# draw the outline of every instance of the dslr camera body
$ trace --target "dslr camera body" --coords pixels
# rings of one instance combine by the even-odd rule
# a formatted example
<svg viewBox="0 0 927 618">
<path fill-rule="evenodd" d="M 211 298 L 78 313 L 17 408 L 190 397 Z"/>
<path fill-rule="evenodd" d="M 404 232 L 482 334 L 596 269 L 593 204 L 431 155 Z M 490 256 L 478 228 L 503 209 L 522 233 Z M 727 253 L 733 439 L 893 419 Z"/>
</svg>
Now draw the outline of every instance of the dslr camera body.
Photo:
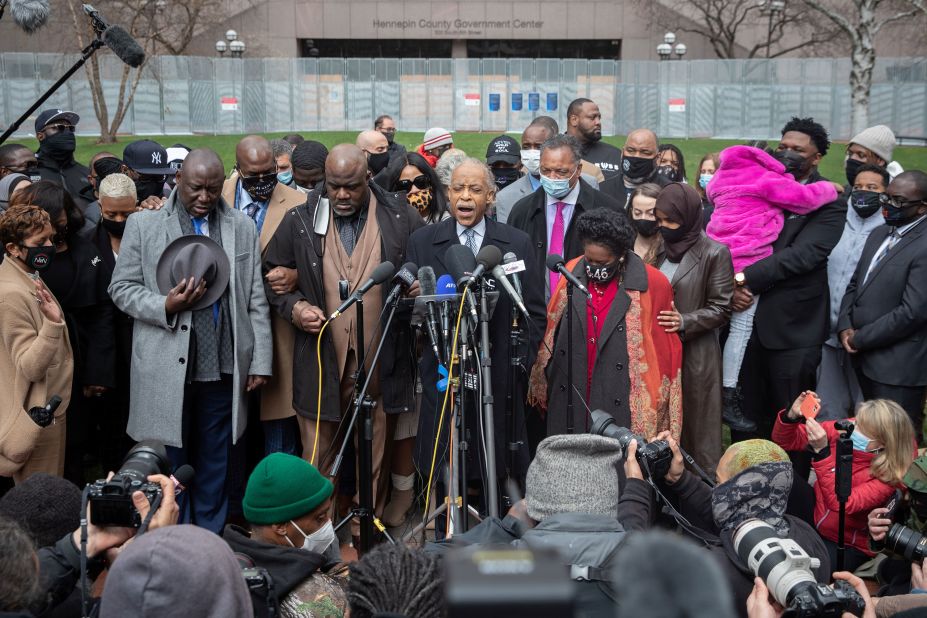
<svg viewBox="0 0 927 618">
<path fill-rule="evenodd" d="M 161 496 L 161 487 L 157 482 L 148 482 L 148 476 L 156 474 L 169 475 L 171 467 L 164 445 L 155 441 L 143 441 L 135 445 L 127 454 L 118 472 L 109 480 L 100 479 L 88 486 L 89 491 L 90 521 L 96 526 L 112 526 L 138 528 L 141 524 L 141 518 L 132 501 L 132 494 L 137 491 L 141 491 L 151 503 Z"/>
<path fill-rule="evenodd" d="M 831 587 L 817 582 L 812 570 L 820 566 L 819 560 L 812 558 L 793 540 L 779 537 L 775 528 L 758 519 L 749 519 L 738 526 L 733 537 L 733 546 L 739 558 L 758 576 L 764 579 L 771 594 L 786 610 L 783 616 L 798 618 L 840 618 L 845 611 L 861 617 L 865 609 L 865 601 L 848 582 L 840 580 Z"/>
<path fill-rule="evenodd" d="M 663 479 L 669 471 L 673 458 L 673 452 L 666 440 L 656 440 L 650 443 L 642 436 L 635 434 L 627 428 L 617 426 L 613 417 L 602 410 L 591 410 L 592 423 L 590 433 L 616 439 L 626 455 L 631 441 L 637 440 L 637 451 L 636 458 L 645 476 L 652 479 Z"/>
</svg>

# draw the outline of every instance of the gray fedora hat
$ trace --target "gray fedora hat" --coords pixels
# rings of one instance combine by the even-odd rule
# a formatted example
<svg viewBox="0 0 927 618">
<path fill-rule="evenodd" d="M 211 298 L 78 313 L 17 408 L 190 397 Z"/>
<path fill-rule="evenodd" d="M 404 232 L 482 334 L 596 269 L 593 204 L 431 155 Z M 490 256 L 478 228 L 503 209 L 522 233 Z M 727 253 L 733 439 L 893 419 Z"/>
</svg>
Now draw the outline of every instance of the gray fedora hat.
<svg viewBox="0 0 927 618">
<path fill-rule="evenodd" d="M 200 279 L 206 278 L 206 293 L 191 309 L 196 310 L 208 307 L 219 300 L 228 286 L 230 277 L 230 264 L 227 256 L 222 247 L 214 240 L 204 235 L 189 234 L 177 238 L 166 247 L 159 259 L 156 269 L 156 279 L 160 293 L 167 295 L 181 280 L 193 276 L 198 283 Z"/>
</svg>

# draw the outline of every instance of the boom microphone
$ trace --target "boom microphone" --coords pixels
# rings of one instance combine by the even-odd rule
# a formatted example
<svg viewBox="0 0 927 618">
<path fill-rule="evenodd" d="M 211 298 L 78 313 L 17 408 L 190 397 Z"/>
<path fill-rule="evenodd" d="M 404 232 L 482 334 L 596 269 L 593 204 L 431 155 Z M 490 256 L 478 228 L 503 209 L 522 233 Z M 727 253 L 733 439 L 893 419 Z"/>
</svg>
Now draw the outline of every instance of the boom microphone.
<svg viewBox="0 0 927 618">
<path fill-rule="evenodd" d="M 2 17 L 4 8 L 8 5 L 14 22 L 23 30 L 30 35 L 34 33 L 46 23 L 50 13 L 49 5 L 47 0 L 0 0 L 0 17 Z"/>
<path fill-rule="evenodd" d="M 145 54 L 143 49 L 127 31 L 120 26 L 108 24 L 94 7 L 88 4 L 83 4 L 83 10 L 90 18 L 92 27 L 96 33 L 107 47 L 126 64 L 137 69 L 145 60 Z"/>
<path fill-rule="evenodd" d="M 546 265 L 549 270 L 553 272 L 558 273 L 565 278 L 577 289 L 591 299 L 591 295 L 588 290 L 565 266 L 563 257 L 556 254 L 549 254 L 546 260 Z M 555 292 L 551 289 L 551 296 Z"/>
<path fill-rule="evenodd" d="M 426 302 L 426 312 L 425 321 L 427 334 L 436 358 L 439 364 L 444 364 L 443 357 L 440 351 L 442 346 L 440 338 L 437 314 L 437 304 L 433 299 Z M 418 274 L 422 295 L 426 297 L 435 295 L 437 289 L 434 269 L 429 266 L 424 266 L 419 269 Z"/>
<path fill-rule="evenodd" d="M 362 284 L 352 295 L 339 306 L 329 319 L 333 319 L 339 316 L 348 308 L 359 300 L 372 287 L 383 283 L 391 277 L 396 271 L 394 265 L 388 261 L 384 261 L 375 268 L 369 279 Z"/>
</svg>

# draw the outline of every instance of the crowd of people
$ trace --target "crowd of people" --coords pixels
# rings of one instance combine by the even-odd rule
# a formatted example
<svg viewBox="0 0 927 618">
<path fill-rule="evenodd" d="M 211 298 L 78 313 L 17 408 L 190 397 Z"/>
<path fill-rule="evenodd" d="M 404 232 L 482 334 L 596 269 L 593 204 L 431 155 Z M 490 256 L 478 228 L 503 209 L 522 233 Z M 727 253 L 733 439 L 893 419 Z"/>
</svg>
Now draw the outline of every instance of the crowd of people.
<svg viewBox="0 0 927 618">
<path fill-rule="evenodd" d="M 927 455 L 922 455 L 927 364 L 927 172 L 903 169 L 893 158 L 895 135 L 881 124 L 862 131 L 846 145 L 845 179 L 825 179 L 817 168 L 832 146 L 826 128 L 811 118 L 791 118 L 775 146 L 756 141 L 706 154 L 688 171 L 682 151 L 645 127 L 630 131 L 621 149 L 605 143 L 596 102 L 581 97 L 570 103 L 563 132 L 552 117 L 537 116 L 517 138 L 500 134 L 483 153 L 464 153 L 445 128 L 430 128 L 416 149 L 396 143 L 396 121 L 382 115 L 351 144 L 327 146 L 294 133 L 278 140 L 252 134 L 238 141 L 232 168 L 212 150 L 140 139 L 81 163 L 75 160 L 77 113 L 51 108 L 35 118 L 38 152 L 17 144 L 0 145 L 0 376 L 0 475 L 8 478 L 0 502 L 0 616 L 465 616 L 492 608 L 507 615 L 776 617 L 799 601 L 775 569 L 754 564 L 756 529 L 791 547 L 789 570 L 823 586 L 800 598 L 836 598 L 857 616 L 925 615 L 927 591 L 920 534 L 927 534 Z M 475 351 L 449 349 L 416 316 L 415 297 L 441 294 L 444 279 L 463 286 L 459 264 L 482 256 L 495 247 L 511 269 L 483 276 L 481 297 L 498 292 Z M 99 519 L 105 494 L 122 480 L 134 525 Z M 462 498 L 463 520 L 441 514 Z M 135 474 L 131 455 L 156 467 Z M 374 548 L 367 545 L 367 520 L 375 522 Z"/>
</svg>

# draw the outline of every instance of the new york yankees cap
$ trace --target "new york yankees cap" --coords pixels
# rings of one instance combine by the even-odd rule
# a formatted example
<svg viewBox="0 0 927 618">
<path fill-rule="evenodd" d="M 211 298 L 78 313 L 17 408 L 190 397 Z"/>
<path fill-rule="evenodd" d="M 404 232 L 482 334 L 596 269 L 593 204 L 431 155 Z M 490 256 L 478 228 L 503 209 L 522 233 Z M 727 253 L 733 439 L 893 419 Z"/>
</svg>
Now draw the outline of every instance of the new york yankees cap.
<svg viewBox="0 0 927 618">
<path fill-rule="evenodd" d="M 163 175 L 172 174 L 176 171 L 170 165 L 166 149 L 158 143 L 150 140 L 140 140 L 127 144 L 123 152 L 123 160 L 126 166 L 138 173 L 148 175 Z"/>
</svg>

